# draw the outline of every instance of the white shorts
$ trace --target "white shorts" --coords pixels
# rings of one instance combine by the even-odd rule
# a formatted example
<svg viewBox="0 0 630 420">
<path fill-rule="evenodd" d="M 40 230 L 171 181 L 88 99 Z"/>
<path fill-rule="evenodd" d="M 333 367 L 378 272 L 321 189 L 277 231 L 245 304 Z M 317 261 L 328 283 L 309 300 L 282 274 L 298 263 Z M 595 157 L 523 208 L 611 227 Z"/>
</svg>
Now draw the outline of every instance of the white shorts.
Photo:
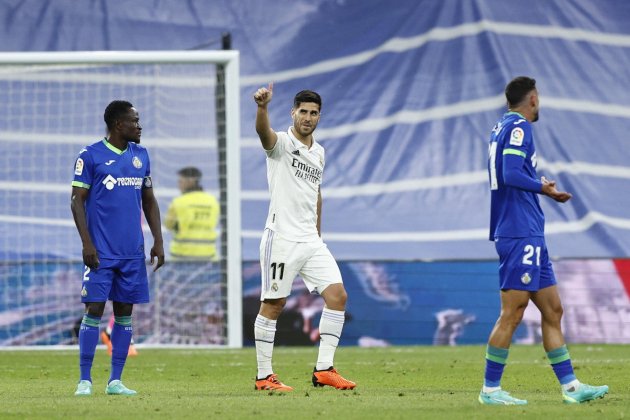
<svg viewBox="0 0 630 420">
<path fill-rule="evenodd" d="M 302 277 L 306 286 L 311 293 L 321 293 L 331 284 L 342 283 L 341 273 L 335 260 L 324 242 L 320 240 L 311 242 L 294 242 L 283 239 L 275 232 L 269 229 L 265 229 L 260 246 L 261 277 L 262 281 L 261 294 L 261 300 L 284 298 L 290 295 L 293 281 L 299 273 Z"/>
</svg>

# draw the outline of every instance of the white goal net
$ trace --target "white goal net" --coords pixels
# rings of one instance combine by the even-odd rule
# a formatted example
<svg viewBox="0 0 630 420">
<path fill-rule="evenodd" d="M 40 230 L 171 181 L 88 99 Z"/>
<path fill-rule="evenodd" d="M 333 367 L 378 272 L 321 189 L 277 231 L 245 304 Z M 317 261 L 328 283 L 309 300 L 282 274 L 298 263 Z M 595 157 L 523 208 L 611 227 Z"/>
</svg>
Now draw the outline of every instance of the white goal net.
<svg viewBox="0 0 630 420">
<path fill-rule="evenodd" d="M 155 274 L 149 268 L 152 303 L 134 307 L 134 342 L 156 345 L 212 345 L 240 347 L 242 342 L 241 298 L 239 114 L 238 51 L 178 51 L 167 52 L 0 53 L 0 245 L 0 346 L 18 346 L 74 344 L 83 309 L 80 298 L 82 276 L 81 243 L 70 212 L 70 195 L 74 161 L 82 148 L 105 137 L 103 113 L 108 103 L 116 99 L 129 100 L 139 112 L 143 129 L 142 144 L 149 150 L 152 177 L 163 220 L 172 199 L 179 195 L 177 171 L 184 167 L 195 166 L 202 171 L 201 185 L 220 200 L 222 213 L 218 246 L 220 260 L 216 262 L 169 262 L 170 233 L 164 229 L 167 264 Z M 150 231 L 145 228 L 146 250 L 153 246 Z M 112 306 L 108 304 L 102 323 L 106 325 Z"/>
</svg>

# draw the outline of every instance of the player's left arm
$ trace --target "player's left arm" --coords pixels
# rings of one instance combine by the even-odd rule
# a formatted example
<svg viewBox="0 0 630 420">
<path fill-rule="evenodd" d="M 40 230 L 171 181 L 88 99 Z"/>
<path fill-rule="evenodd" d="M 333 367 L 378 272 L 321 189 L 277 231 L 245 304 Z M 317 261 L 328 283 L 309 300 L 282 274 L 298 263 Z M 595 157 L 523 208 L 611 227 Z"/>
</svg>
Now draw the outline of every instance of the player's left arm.
<svg viewBox="0 0 630 420">
<path fill-rule="evenodd" d="M 153 271 L 155 271 L 165 264 L 165 258 L 161 228 L 161 224 L 159 207 L 152 188 L 150 177 L 146 177 L 142 191 L 142 205 L 144 214 L 154 239 L 154 244 L 150 252 L 150 261 L 152 265 L 157 257 L 157 263 Z"/>
<path fill-rule="evenodd" d="M 321 238 L 321 222 L 322 208 L 322 204 L 321 187 L 319 187 L 318 191 L 317 212 L 317 228 L 318 234 Z"/>
</svg>

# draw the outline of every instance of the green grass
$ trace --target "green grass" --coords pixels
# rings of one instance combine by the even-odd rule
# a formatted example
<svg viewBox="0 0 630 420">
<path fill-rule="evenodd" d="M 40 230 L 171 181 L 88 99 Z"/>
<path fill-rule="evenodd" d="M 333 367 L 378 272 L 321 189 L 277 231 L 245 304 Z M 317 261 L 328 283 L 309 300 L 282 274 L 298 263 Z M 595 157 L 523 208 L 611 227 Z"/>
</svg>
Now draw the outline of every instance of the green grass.
<svg viewBox="0 0 630 420">
<path fill-rule="evenodd" d="M 563 405 L 558 385 L 541 346 L 513 346 L 501 386 L 516 396 L 530 401 L 526 407 L 481 407 L 477 401 L 484 369 L 485 346 L 441 347 L 397 347 L 373 349 L 345 347 L 337 351 L 336 364 L 342 374 L 359 383 L 355 391 L 339 391 L 329 388 L 314 388 L 311 383 L 311 372 L 317 353 L 317 348 L 276 348 L 274 355 L 274 368 L 281 380 L 295 388 L 291 394 L 274 394 L 252 390 L 255 371 L 255 353 L 253 349 L 235 350 L 173 350 L 141 349 L 138 357 L 129 359 L 123 379 L 127 386 L 140 392 L 136 397 L 105 396 L 104 391 L 109 372 L 109 359 L 104 350 L 98 350 L 93 370 L 94 394 L 90 397 L 73 397 L 78 375 L 78 351 L 0 351 L 0 418 L 214 418 L 267 418 L 282 419 L 329 418 L 352 419 L 479 418 L 630 418 L 630 346 L 616 345 L 573 346 L 570 349 L 578 379 L 595 385 L 608 384 L 612 391 L 602 400 L 577 406 Z"/>
</svg>

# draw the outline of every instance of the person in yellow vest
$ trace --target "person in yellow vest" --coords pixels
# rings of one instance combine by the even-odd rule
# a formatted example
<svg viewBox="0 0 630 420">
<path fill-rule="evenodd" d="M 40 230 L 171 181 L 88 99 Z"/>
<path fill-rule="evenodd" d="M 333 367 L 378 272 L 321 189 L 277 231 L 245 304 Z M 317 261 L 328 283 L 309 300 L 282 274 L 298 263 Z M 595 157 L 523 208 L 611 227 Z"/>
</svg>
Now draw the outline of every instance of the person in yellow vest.
<svg viewBox="0 0 630 420">
<path fill-rule="evenodd" d="M 173 260 L 202 261 L 218 261 L 216 246 L 217 232 L 216 230 L 220 213 L 220 206 L 215 196 L 204 191 L 200 183 L 202 172 L 197 167 L 185 167 L 178 171 L 179 178 L 178 183 L 182 195 L 172 200 L 165 219 L 165 225 L 173 234 L 170 246 L 170 253 Z"/>
</svg>

